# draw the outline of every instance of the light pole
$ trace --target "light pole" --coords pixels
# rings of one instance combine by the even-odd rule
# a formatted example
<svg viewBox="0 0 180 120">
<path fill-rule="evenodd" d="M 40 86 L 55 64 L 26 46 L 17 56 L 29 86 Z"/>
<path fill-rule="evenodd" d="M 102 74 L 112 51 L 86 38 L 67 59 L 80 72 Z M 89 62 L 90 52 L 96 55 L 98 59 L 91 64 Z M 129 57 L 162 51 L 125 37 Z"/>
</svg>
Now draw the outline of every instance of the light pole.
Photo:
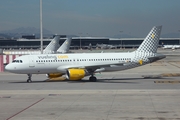
<svg viewBox="0 0 180 120">
<path fill-rule="evenodd" d="M 40 0 L 40 32 L 41 46 L 41 54 L 43 54 L 43 36 L 42 23 L 42 0 Z"/>
<path fill-rule="evenodd" d="M 179 46 L 180 44 L 180 30 L 178 30 L 179 34 Z"/>
<path fill-rule="evenodd" d="M 124 31 L 119 31 L 120 33 L 121 44 L 121 48 L 122 48 L 122 44 L 121 33 Z"/>
<path fill-rule="evenodd" d="M 83 33 L 79 33 L 80 35 L 80 50 L 81 48 L 81 34 Z"/>
</svg>

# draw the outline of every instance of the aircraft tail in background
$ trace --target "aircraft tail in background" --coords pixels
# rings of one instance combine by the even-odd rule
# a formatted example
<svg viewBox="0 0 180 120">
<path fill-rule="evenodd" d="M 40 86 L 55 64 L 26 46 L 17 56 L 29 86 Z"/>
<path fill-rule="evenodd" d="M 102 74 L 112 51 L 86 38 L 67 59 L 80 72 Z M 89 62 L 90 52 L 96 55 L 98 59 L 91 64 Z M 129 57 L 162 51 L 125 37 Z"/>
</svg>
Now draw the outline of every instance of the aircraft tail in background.
<svg viewBox="0 0 180 120">
<path fill-rule="evenodd" d="M 43 54 L 55 53 L 59 46 L 59 44 L 60 36 L 55 36 L 45 49 L 43 50 Z"/>
<path fill-rule="evenodd" d="M 72 39 L 71 38 L 67 38 L 63 44 L 58 48 L 57 53 L 67 53 L 69 50 L 71 43 Z"/>
</svg>

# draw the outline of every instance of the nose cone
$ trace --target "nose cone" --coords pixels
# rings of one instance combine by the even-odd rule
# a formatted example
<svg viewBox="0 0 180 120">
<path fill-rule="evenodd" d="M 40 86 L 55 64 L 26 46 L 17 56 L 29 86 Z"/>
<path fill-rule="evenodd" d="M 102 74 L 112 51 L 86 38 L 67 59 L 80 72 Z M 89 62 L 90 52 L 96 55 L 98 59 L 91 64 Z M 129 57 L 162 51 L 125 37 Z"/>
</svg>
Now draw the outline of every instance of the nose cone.
<svg viewBox="0 0 180 120">
<path fill-rule="evenodd" d="M 10 64 L 9 64 L 7 66 L 6 64 L 5 70 L 7 71 L 12 72 L 16 69 Z"/>
<path fill-rule="evenodd" d="M 5 66 L 5 70 L 8 71 L 11 69 L 10 65 L 9 64 Z"/>
</svg>

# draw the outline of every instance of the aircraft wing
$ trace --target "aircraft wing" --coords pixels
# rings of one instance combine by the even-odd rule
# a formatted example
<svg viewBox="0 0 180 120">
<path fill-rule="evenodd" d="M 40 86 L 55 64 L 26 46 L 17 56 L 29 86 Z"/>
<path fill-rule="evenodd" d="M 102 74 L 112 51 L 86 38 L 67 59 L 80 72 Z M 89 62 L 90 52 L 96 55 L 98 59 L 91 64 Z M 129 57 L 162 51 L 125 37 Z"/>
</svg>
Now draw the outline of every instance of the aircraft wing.
<svg viewBox="0 0 180 120">
<path fill-rule="evenodd" d="M 78 65 L 66 65 L 58 67 L 57 70 L 61 72 L 65 73 L 67 69 L 75 68 L 80 69 L 80 68 L 83 69 L 94 71 L 97 69 L 104 67 L 109 67 L 113 65 L 116 65 L 121 66 L 125 64 L 126 62 L 123 63 L 123 62 L 119 63 L 115 63 L 117 64 L 113 63 L 115 64 L 111 63 L 106 63 L 108 64 L 104 63 L 101 64 L 97 63 L 99 64 L 95 63 L 97 64 L 92 64 L 88 65 L 86 64 L 82 65 L 84 64 Z"/>
<path fill-rule="evenodd" d="M 84 68 L 89 71 L 96 71 L 97 69 L 101 69 L 105 67 L 119 66 L 122 66 L 126 63 L 124 62 L 125 63 L 120 62 L 122 63 L 111 64 L 113 63 L 109 64 L 98 65 L 94 65 L 86 66 Z"/>
</svg>

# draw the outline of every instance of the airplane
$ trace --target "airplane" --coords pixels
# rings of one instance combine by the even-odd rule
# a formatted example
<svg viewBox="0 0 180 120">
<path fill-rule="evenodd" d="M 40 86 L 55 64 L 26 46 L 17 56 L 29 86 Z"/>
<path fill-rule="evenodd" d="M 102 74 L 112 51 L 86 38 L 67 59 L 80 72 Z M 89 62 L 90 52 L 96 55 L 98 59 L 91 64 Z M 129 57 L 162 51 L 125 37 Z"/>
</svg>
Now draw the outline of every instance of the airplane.
<svg viewBox="0 0 180 120">
<path fill-rule="evenodd" d="M 102 72 L 109 72 L 125 70 L 137 67 L 151 63 L 164 58 L 167 56 L 157 53 L 158 44 L 162 26 L 154 26 L 141 44 L 138 49 L 132 52 L 118 53 L 85 53 L 63 54 L 52 54 L 30 55 L 25 55 L 17 58 L 11 63 L 6 66 L 5 69 L 10 72 L 20 74 L 27 74 L 28 76 L 27 82 L 32 82 L 31 78 L 33 73 L 34 74 L 47 74 L 48 72 L 49 77 L 53 78 L 60 77 L 65 74 L 66 79 L 69 80 L 80 80 L 86 76 L 90 76 L 88 81 L 96 82 L 97 78 L 95 77 L 95 73 Z"/>
<path fill-rule="evenodd" d="M 72 39 L 70 38 L 66 38 L 66 41 L 58 48 L 56 53 L 68 53 L 69 51 L 69 50 L 71 43 Z"/>
<path fill-rule="evenodd" d="M 179 49 L 180 47 L 180 45 L 175 45 L 171 48 L 174 50 L 175 49 Z"/>
<path fill-rule="evenodd" d="M 55 36 L 54 38 L 43 51 L 43 54 L 50 54 L 56 52 L 59 46 L 59 44 L 60 36 Z M 39 51 L 38 52 L 40 55 Z"/>
<path fill-rule="evenodd" d="M 172 49 L 173 45 L 163 45 L 162 48 L 165 49 Z"/>
<path fill-rule="evenodd" d="M 112 45 L 104 44 L 96 44 L 97 49 L 98 48 L 105 49 L 115 49 L 116 47 Z"/>
<path fill-rule="evenodd" d="M 166 49 L 174 49 L 172 50 L 176 49 L 179 49 L 180 47 L 180 45 L 163 45 L 163 47 L 161 48 Z"/>
</svg>

